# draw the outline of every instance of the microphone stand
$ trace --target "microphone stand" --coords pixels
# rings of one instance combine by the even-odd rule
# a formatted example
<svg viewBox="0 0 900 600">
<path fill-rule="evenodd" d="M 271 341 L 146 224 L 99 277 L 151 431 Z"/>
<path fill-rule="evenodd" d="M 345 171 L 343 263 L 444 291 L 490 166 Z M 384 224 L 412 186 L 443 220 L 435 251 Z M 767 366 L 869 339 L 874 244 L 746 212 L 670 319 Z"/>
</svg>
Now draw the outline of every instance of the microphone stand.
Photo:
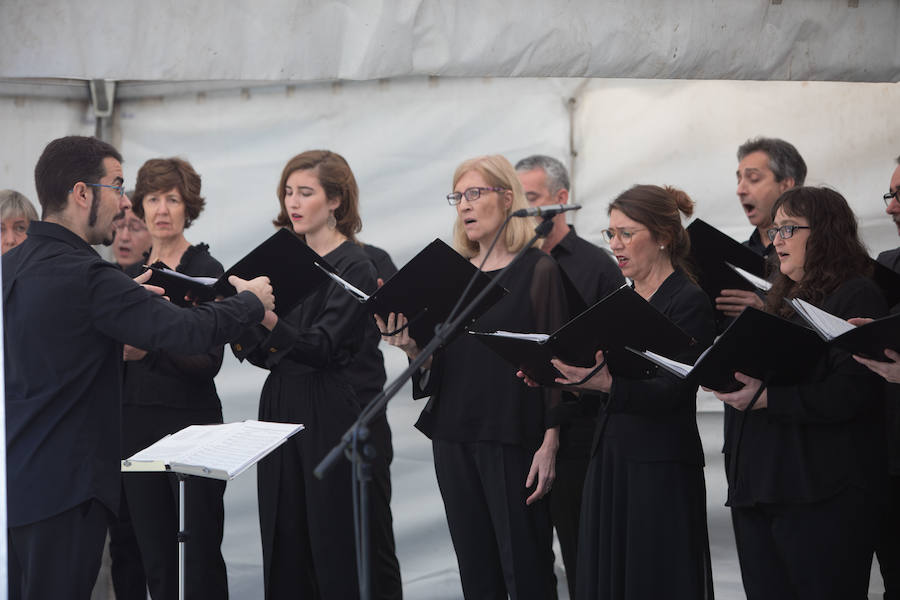
<svg viewBox="0 0 900 600">
<path fill-rule="evenodd" d="M 511 213 L 504 222 L 491 245 L 479 269 L 472 278 L 447 320 L 436 328 L 435 335 L 403 372 L 372 400 L 342 437 L 338 443 L 320 462 L 314 470 L 314 475 L 321 480 L 343 454 L 354 465 L 352 487 L 357 548 L 356 558 L 360 592 L 360 600 L 371 600 L 371 583 L 369 579 L 370 568 L 368 487 L 371 481 L 371 461 L 375 456 L 375 450 L 369 441 L 369 424 L 378 413 L 385 409 L 388 402 L 426 361 L 465 321 L 471 312 L 498 282 L 511 266 L 517 263 L 538 238 L 546 237 L 553 228 L 552 218 L 556 215 L 541 215 L 542 221 L 535 229 L 535 235 L 518 253 L 465 308 L 460 308 L 491 251 L 513 215 Z"/>
</svg>

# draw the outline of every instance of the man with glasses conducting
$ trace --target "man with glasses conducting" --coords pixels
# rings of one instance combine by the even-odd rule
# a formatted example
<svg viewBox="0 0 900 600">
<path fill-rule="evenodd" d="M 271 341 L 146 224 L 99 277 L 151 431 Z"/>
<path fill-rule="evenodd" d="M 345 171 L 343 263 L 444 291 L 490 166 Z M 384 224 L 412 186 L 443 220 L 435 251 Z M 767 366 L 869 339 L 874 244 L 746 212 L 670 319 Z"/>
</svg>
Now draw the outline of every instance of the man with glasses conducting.
<svg viewBox="0 0 900 600">
<path fill-rule="evenodd" d="M 113 223 L 131 203 L 124 193 L 121 156 L 113 146 L 94 138 L 73 136 L 53 140 L 44 150 L 35 168 L 35 181 L 44 220 L 31 223 L 27 240 L 2 257 L 6 389 L 9 581 L 11 598 L 89 600 L 98 571 L 109 519 L 118 509 L 120 489 L 120 423 L 122 344 L 198 353 L 236 338 L 246 327 L 262 320 L 265 311 L 275 305 L 267 277 L 246 282 L 233 276 L 229 281 L 240 291 L 235 297 L 189 309 L 179 308 L 137 284 L 113 265 L 101 259 L 90 245 L 112 242 Z"/>
</svg>

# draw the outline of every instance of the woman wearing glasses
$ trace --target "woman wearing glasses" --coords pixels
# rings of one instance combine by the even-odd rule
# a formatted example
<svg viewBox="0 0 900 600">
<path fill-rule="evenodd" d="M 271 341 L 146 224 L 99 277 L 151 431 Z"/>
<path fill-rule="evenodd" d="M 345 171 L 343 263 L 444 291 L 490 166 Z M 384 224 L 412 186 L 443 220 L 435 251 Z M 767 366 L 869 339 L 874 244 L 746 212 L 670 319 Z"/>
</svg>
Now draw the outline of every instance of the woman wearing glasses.
<svg viewBox="0 0 900 600">
<path fill-rule="evenodd" d="M 14 190 L 0 190 L 0 253 L 4 254 L 9 250 L 22 243 L 27 237 L 27 233 L 30 222 L 38 220 L 37 212 L 31 202 L 22 194 Z"/>
<path fill-rule="evenodd" d="M 738 373 L 734 376 L 745 386 L 735 393 L 715 393 L 718 398 L 741 413 L 726 433 L 726 464 L 732 468 L 728 494 L 744 585 L 749 600 L 778 598 L 829 599 L 866 598 L 875 536 L 880 524 L 880 499 L 885 497 L 886 474 L 881 383 L 878 378 L 844 352 L 832 348 L 811 373 L 798 377 L 794 385 L 767 386 L 761 381 Z M 886 303 L 879 289 L 867 276 L 871 262 L 858 236 L 855 216 L 842 195 L 825 188 L 800 187 L 786 191 L 773 205 L 773 228 L 768 232 L 780 262 L 780 271 L 767 297 L 765 310 L 803 324 L 785 300 L 799 297 L 839 317 L 880 317 L 887 311 Z"/>
<path fill-rule="evenodd" d="M 550 513 L 544 497 L 554 480 L 558 432 L 551 410 L 559 398 L 559 392 L 533 389 L 520 385 L 507 363 L 475 339 L 461 334 L 426 362 L 427 370 L 414 380 L 414 397 L 431 396 L 416 425 L 433 443 L 435 469 L 458 562 L 463 591 L 466 598 L 555 598 Z M 488 248 L 511 212 L 528 206 L 515 171 L 506 158 L 494 155 L 466 160 L 455 171 L 449 202 L 455 206 L 454 243 L 456 250 L 510 291 L 469 328 L 479 331 L 505 330 L 531 332 L 551 332 L 564 322 L 566 302 L 558 267 L 550 256 L 533 247 L 504 275 L 498 274 L 531 239 L 535 223 L 532 219 L 512 219 L 489 256 Z M 406 330 L 383 339 L 405 351 L 411 359 L 421 350 Z M 377 320 L 381 332 L 392 331 L 406 323 L 405 316 L 390 314 L 387 323 Z"/>
<path fill-rule="evenodd" d="M 186 356 L 163 351 L 151 352 L 125 345 L 123 396 L 123 457 L 128 457 L 165 436 L 190 425 L 222 423 L 221 403 L 213 380 L 221 365 L 224 349 L 219 348 L 206 354 Z M 161 263 L 185 275 L 219 277 L 224 271 L 222 265 L 210 255 L 206 244 L 191 245 L 183 233 L 204 209 L 205 200 L 201 195 L 201 178 L 189 163 L 179 158 L 150 159 L 139 170 L 132 204 L 134 215 L 144 220 L 151 240 L 148 264 Z M 141 473 L 123 475 L 125 497 L 151 595 L 155 598 L 175 598 L 178 594 L 178 487 L 174 475 Z M 186 547 L 186 595 L 198 598 L 228 598 L 226 567 L 221 552 L 224 516 L 223 499 L 226 482 L 200 477 L 189 479 L 186 484 L 186 512 L 189 516 L 191 536 Z"/>
<path fill-rule="evenodd" d="M 584 486 L 578 556 L 576 596 L 580 598 L 626 599 L 711 599 L 713 595 L 706 515 L 703 451 L 696 423 L 696 383 L 658 371 L 653 378 L 638 380 L 612 375 L 606 365 L 579 388 L 604 392 L 610 397 L 598 416 L 598 431 Z M 604 232 L 623 274 L 633 281 L 634 290 L 698 342 L 679 359 L 691 363 L 712 340 L 715 328 L 713 310 L 705 294 L 694 282 L 687 264 L 691 241 L 680 220 L 693 213 L 693 203 L 684 192 L 667 186 L 637 185 L 619 195 L 608 207 L 610 228 Z M 552 364 L 564 375 L 556 381 L 568 385 L 581 381 L 595 369 L 574 367 L 555 359 Z M 602 352 L 597 353 L 598 366 L 603 360 Z"/>
<path fill-rule="evenodd" d="M 364 306 L 333 282 L 317 288 L 288 314 L 268 313 L 260 326 L 250 330 L 231 347 L 238 358 L 270 371 L 260 397 L 259 420 L 306 424 L 306 429 L 286 442 L 260 462 L 257 469 L 259 510 L 266 598 L 341 599 L 358 597 L 359 590 L 355 563 L 354 522 L 351 500 L 351 465 L 340 459 L 321 481 L 313 476 L 313 470 L 358 417 L 360 406 L 346 373 L 369 333 L 376 336 Z M 376 269 L 355 237 L 362 227 L 358 206 L 359 188 L 346 159 L 331 151 L 313 150 L 295 156 L 284 166 L 277 190 L 280 208 L 274 224 L 279 227 L 289 227 L 346 280 L 361 290 L 372 292 L 376 287 Z"/>
</svg>

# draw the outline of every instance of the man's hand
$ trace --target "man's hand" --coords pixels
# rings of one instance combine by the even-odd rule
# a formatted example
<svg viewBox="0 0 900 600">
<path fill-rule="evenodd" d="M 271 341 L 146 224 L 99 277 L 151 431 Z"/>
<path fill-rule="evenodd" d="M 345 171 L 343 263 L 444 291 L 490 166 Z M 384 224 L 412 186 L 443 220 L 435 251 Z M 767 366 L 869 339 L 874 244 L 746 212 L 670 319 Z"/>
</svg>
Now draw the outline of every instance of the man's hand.
<svg viewBox="0 0 900 600">
<path fill-rule="evenodd" d="M 127 344 L 123 345 L 123 361 L 133 361 L 142 360 L 148 353 L 147 351 Z"/>
<path fill-rule="evenodd" d="M 150 285 L 145 283 L 150 279 L 152 273 L 149 269 L 133 279 L 136 283 L 141 284 L 144 288 L 152 293 L 159 295 L 164 295 L 165 291 L 164 289 L 158 286 Z"/>
<path fill-rule="evenodd" d="M 763 301 L 755 292 L 735 289 L 724 289 L 720 291 L 721 295 L 715 299 L 715 308 L 730 317 L 737 317 L 746 307 L 751 306 L 760 310 L 764 310 L 764 305 Z"/>
<path fill-rule="evenodd" d="M 236 288 L 237 292 L 249 291 L 255 295 L 262 303 L 267 311 L 274 311 L 275 301 L 272 287 L 268 277 L 264 276 L 258 277 L 248 281 L 233 275 L 228 278 L 229 283 Z"/>
</svg>

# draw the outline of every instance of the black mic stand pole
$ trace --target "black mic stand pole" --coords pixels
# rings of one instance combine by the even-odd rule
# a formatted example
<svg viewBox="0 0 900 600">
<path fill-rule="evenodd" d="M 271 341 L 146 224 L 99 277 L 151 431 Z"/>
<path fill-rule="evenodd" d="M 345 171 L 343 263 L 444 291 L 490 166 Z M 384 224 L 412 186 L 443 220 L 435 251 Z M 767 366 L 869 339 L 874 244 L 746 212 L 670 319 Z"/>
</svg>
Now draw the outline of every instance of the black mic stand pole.
<svg viewBox="0 0 900 600">
<path fill-rule="evenodd" d="M 375 450 L 369 441 L 369 424 L 378 413 L 385 409 L 388 402 L 417 371 L 467 318 L 471 312 L 498 283 L 504 273 L 519 260 L 538 238 L 546 237 L 553 228 L 552 218 L 556 215 L 543 215 L 541 223 L 536 227 L 534 236 L 482 291 L 454 318 L 455 313 L 470 289 L 476 273 L 446 322 L 437 327 L 435 335 L 403 372 L 372 400 L 342 437 L 338 443 L 320 462 L 314 470 L 314 475 L 321 480 L 342 454 L 355 466 L 353 487 L 355 527 L 357 534 L 357 569 L 360 591 L 360 600 L 371 600 L 371 587 L 369 578 L 370 564 L 368 487 L 371 481 L 371 460 L 375 455 Z M 512 215 L 511 214 L 498 233 L 498 239 Z"/>
</svg>

